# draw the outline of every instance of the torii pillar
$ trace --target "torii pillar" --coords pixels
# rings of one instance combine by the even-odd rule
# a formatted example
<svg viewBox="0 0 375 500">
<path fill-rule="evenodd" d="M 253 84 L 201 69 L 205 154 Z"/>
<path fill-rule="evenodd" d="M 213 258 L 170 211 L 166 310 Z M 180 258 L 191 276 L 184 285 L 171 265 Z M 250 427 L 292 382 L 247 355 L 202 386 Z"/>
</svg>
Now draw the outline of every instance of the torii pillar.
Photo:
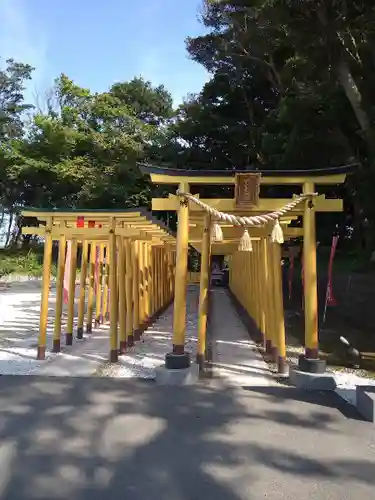
<svg viewBox="0 0 375 500">
<path fill-rule="evenodd" d="M 176 261 L 175 274 L 175 291 L 174 302 L 173 325 L 173 348 L 172 352 L 167 354 L 165 360 L 165 367 L 172 370 L 189 368 L 190 364 L 190 356 L 185 351 L 186 319 L 186 300 L 188 267 L 188 250 L 189 228 L 189 211 L 188 200 L 180 196 L 179 203 L 177 233 Z M 179 186 L 179 192 L 189 193 L 189 184 L 183 181 Z"/>
</svg>

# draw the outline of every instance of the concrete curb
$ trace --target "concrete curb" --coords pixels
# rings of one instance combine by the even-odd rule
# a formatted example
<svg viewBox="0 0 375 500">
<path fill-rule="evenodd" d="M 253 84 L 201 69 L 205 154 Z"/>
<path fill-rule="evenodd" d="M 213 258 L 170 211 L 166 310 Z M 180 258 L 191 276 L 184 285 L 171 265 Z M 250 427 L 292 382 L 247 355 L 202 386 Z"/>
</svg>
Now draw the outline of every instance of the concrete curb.
<svg viewBox="0 0 375 500">
<path fill-rule="evenodd" d="M 335 391 L 337 386 L 334 374 L 327 372 L 320 374 L 311 373 L 307 372 L 303 372 L 293 367 L 290 367 L 289 376 L 290 383 L 296 387 L 307 390 L 328 391 Z"/>
<path fill-rule="evenodd" d="M 356 406 L 357 410 L 366 420 L 375 424 L 375 386 L 356 386 Z"/>
<path fill-rule="evenodd" d="M 193 385 L 197 383 L 199 379 L 199 366 L 194 362 L 189 368 L 172 370 L 174 369 L 168 369 L 163 366 L 156 368 L 156 376 L 155 380 L 157 385 L 172 386 L 182 386 Z"/>
</svg>

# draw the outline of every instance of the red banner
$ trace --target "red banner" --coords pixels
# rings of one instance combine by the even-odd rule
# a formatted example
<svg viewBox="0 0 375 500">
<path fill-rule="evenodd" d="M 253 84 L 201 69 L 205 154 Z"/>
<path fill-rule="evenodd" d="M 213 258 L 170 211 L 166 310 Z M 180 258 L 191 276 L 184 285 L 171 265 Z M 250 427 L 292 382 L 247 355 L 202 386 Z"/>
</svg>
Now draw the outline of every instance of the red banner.
<svg viewBox="0 0 375 500">
<path fill-rule="evenodd" d="M 332 287 L 332 276 L 333 262 L 337 246 L 339 236 L 334 236 L 332 240 L 332 243 L 330 255 L 328 269 L 328 278 L 326 294 L 326 305 L 329 306 L 335 306 L 338 304 L 337 303 L 334 297 Z"/>
<path fill-rule="evenodd" d="M 84 228 L 84 225 L 85 221 L 83 216 L 79 216 L 78 218 L 77 216 L 76 227 L 79 228 Z"/>
</svg>

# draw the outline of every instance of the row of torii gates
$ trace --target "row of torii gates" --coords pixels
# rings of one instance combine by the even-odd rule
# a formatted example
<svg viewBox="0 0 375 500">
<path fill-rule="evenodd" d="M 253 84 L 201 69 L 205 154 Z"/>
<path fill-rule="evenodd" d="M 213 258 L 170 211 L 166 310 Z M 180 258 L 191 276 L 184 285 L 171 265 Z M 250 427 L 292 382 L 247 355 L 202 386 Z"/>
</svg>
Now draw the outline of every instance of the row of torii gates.
<svg viewBox="0 0 375 500">
<path fill-rule="evenodd" d="M 80 289 L 78 303 L 77 338 L 82 338 L 85 322 L 87 335 L 92 332 L 92 324 L 100 325 L 108 316 L 110 324 L 109 360 L 114 363 L 174 299 L 173 328 L 173 347 L 164 360 L 167 369 L 185 369 L 191 365 L 189 354 L 185 352 L 186 302 L 189 244 L 201 253 L 200 287 L 197 335 L 197 362 L 202 367 L 205 357 L 211 254 L 229 256 L 229 289 L 253 320 L 262 334 L 266 350 L 277 364 L 279 373 L 286 372 L 286 352 L 281 263 L 281 242 L 291 238 L 303 238 L 305 341 L 304 371 L 316 371 L 314 365 L 319 362 L 316 250 L 316 212 L 339 212 L 343 210 L 343 200 L 316 193 L 320 186 L 336 186 L 344 183 L 353 166 L 348 166 L 310 171 L 244 171 L 182 170 L 139 164 L 141 172 L 149 177 L 154 185 L 177 185 L 177 194 L 152 200 L 152 211 L 176 211 L 178 215 L 177 234 L 173 233 L 145 210 L 49 210 L 25 209 L 22 216 L 38 218 L 39 227 L 23 227 L 23 233 L 44 237 L 44 268 L 37 358 L 46 358 L 48 315 L 53 241 L 59 241 L 58 273 L 56 283 L 56 308 L 52 351 L 59 352 L 61 348 L 64 266 L 67 239 L 71 241 L 72 253 L 68 299 L 68 316 L 65 337 L 66 345 L 72 345 L 75 308 L 75 284 L 77 265 L 77 247 L 81 247 Z M 202 199 L 194 194 L 194 188 L 213 185 L 234 187 L 234 198 Z M 293 199 L 261 197 L 262 186 L 288 186 L 297 192 Z"/>
</svg>

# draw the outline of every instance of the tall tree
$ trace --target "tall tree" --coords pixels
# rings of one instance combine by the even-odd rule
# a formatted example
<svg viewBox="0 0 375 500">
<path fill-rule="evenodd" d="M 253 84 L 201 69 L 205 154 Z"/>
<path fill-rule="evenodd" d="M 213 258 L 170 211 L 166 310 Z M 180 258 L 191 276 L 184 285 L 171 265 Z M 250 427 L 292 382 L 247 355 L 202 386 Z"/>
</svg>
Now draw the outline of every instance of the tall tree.
<svg viewBox="0 0 375 500">
<path fill-rule="evenodd" d="M 0 224 L 0 230 L 6 221 L 7 228 L 5 231 L 5 244 L 8 244 L 11 236 L 11 231 L 16 211 L 16 207 L 19 200 L 19 189 L 17 181 L 17 164 L 21 156 L 19 150 L 21 145 L 23 134 L 23 114 L 33 106 L 24 102 L 24 96 L 25 84 L 31 77 L 33 69 L 30 65 L 24 64 L 17 62 L 12 59 L 8 59 L 0 71 L 0 205 L 1 209 Z"/>
<path fill-rule="evenodd" d="M 358 161 L 362 166 L 350 181 L 351 200 L 356 220 L 363 227 L 370 227 L 374 235 L 375 211 L 370 187 L 375 179 L 374 120 L 375 99 L 372 91 L 374 75 L 374 32 L 375 8 L 372 2 L 361 0 L 352 1 L 346 0 L 306 0 L 302 2 L 294 0 L 205 0 L 201 19 L 207 29 L 206 35 L 188 39 L 188 50 L 192 58 L 206 67 L 214 75 L 211 84 L 221 75 L 235 75 L 243 91 L 254 81 L 259 81 L 255 91 L 247 97 L 252 106 L 261 106 L 264 112 L 257 123 L 250 114 L 244 125 L 249 135 L 260 140 L 248 140 L 246 146 L 251 153 L 252 163 L 260 162 L 264 168 L 314 168 Z M 218 96 L 216 105 L 209 110 L 218 117 L 228 102 L 238 120 L 232 134 L 242 138 L 239 127 L 243 119 L 238 97 L 231 101 L 215 85 Z M 217 129 L 206 129 L 204 143 L 217 136 Z M 240 138 L 237 150 L 232 147 L 230 157 L 235 158 L 243 143 Z M 268 102 L 263 98 L 266 87 L 273 98 Z M 230 135 L 221 147 L 228 150 Z M 199 133 L 192 118 L 189 125 Z M 197 102 L 203 103 L 201 94 Z M 190 126 L 185 122 L 182 128 Z"/>
<path fill-rule="evenodd" d="M 56 107 L 45 114 L 36 114 L 25 144 L 25 151 L 28 161 L 25 170 L 25 202 L 39 205 L 44 202 L 47 206 L 128 207 L 148 203 L 149 186 L 139 174 L 135 166 L 136 160 L 142 157 L 153 142 L 163 119 L 171 115 L 171 96 L 159 87 L 154 90 L 150 83 L 138 79 L 128 83 L 118 84 L 105 93 L 92 93 L 87 89 L 79 87 L 64 74 L 55 83 L 55 97 Z M 40 175 L 40 169 L 45 171 L 45 175 Z"/>
</svg>

